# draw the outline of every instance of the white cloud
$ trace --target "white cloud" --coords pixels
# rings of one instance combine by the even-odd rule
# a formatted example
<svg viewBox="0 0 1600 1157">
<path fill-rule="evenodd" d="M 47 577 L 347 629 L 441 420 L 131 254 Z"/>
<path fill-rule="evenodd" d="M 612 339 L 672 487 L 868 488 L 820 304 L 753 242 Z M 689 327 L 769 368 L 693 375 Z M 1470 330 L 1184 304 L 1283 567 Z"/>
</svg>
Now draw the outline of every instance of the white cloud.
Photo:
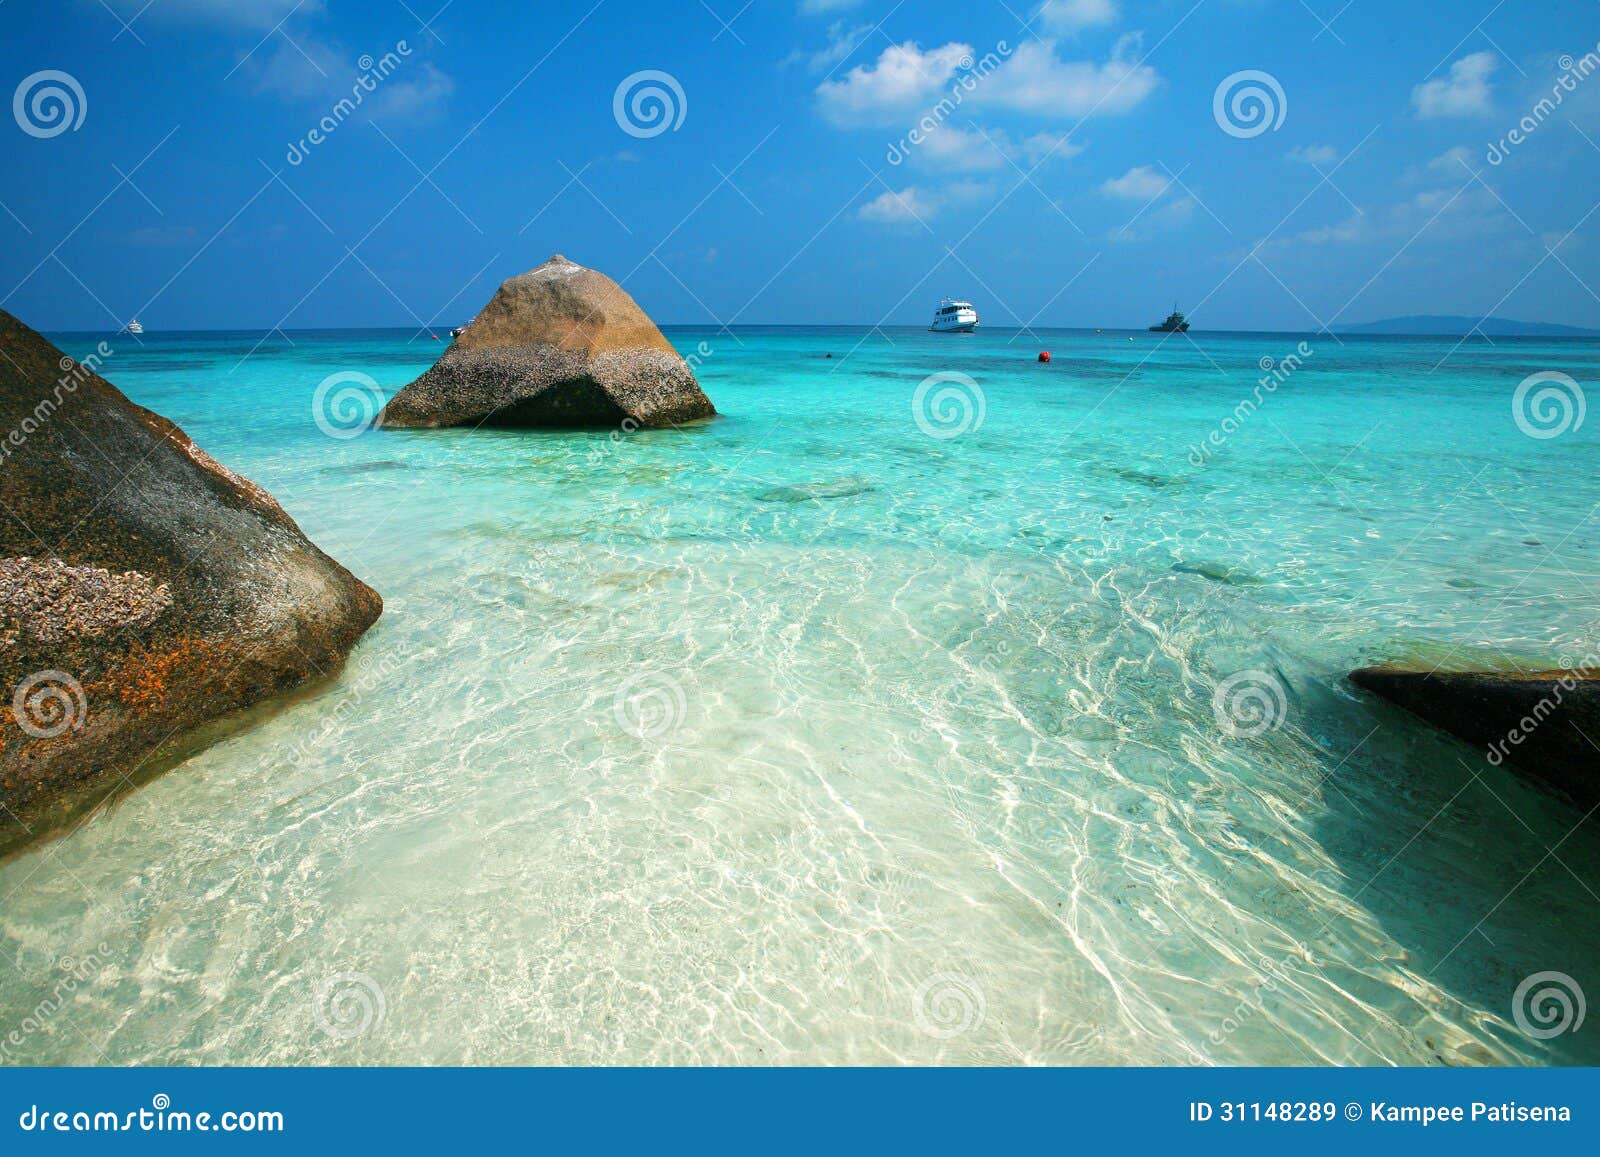
<svg viewBox="0 0 1600 1157">
<path fill-rule="evenodd" d="M 1335 165 L 1341 159 L 1338 150 L 1332 145 L 1308 145 L 1294 147 L 1286 155 L 1289 160 L 1321 168 Z"/>
<path fill-rule="evenodd" d="M 414 52 L 410 57 L 392 57 L 399 61 L 380 78 L 370 69 L 363 74 L 358 56 L 337 45 L 306 36 L 297 37 L 297 47 L 282 41 L 257 53 L 246 63 L 244 71 L 252 80 L 256 92 L 310 108 L 353 98 L 359 76 L 374 75 L 375 89 L 369 94 L 361 92 L 361 114 L 421 124 L 438 116 L 455 87 L 453 79 L 430 62 L 419 60 Z"/>
<path fill-rule="evenodd" d="M 1140 201 L 1150 201 L 1164 194 L 1172 183 L 1170 177 L 1150 166 L 1137 166 L 1129 169 L 1123 176 L 1105 181 L 1101 186 L 1102 193 L 1115 198 Z"/>
<path fill-rule="evenodd" d="M 1486 236 L 1504 229 L 1508 218 L 1488 189 L 1458 187 L 1450 189 L 1432 189 L 1419 192 L 1407 200 L 1353 214 L 1340 222 L 1299 232 L 1282 245 L 1296 242 L 1312 245 L 1345 245 L 1403 241 L 1407 243 Z"/>
<path fill-rule="evenodd" d="M 429 121 L 443 112 L 445 103 L 454 90 L 454 81 L 430 62 L 422 62 L 414 70 L 380 81 L 377 90 L 365 103 L 374 116 L 418 123 Z"/>
<path fill-rule="evenodd" d="M 857 214 L 862 220 L 886 224 L 905 224 L 926 220 L 936 213 L 935 201 L 929 193 L 914 186 L 910 186 L 900 191 L 887 190 L 861 207 Z"/>
<path fill-rule="evenodd" d="M 872 25 L 848 25 L 842 19 L 830 25 L 826 32 L 827 42 L 821 49 L 810 51 L 796 48 L 781 63 L 786 66 L 801 64 L 813 71 L 820 72 L 827 71 L 845 59 L 870 36 L 874 29 Z"/>
<path fill-rule="evenodd" d="M 912 40 L 886 48 L 874 64 L 854 67 L 843 78 L 823 82 L 816 91 L 823 115 L 837 125 L 896 122 L 934 102 L 958 69 L 972 60 L 972 47 L 954 42 L 923 52 Z"/>
<path fill-rule="evenodd" d="M 1118 13 L 1114 0 L 1048 0 L 1039 11 L 1039 19 L 1047 27 L 1067 32 L 1112 23 L 1117 19 Z"/>
<path fill-rule="evenodd" d="M 1193 218 L 1196 202 L 1193 198 L 1185 196 L 1173 200 L 1148 213 L 1142 214 L 1121 228 L 1113 231 L 1107 237 L 1107 241 L 1124 243 L 1141 241 L 1186 224 Z"/>
<path fill-rule="evenodd" d="M 1031 164 L 1036 164 L 1049 159 L 1069 159 L 1084 151 L 1085 146 L 1071 140 L 1070 134 L 1042 131 L 1025 139 L 1018 150 L 1021 159 Z"/>
<path fill-rule="evenodd" d="M 1427 162 L 1427 168 L 1436 173 L 1442 173 L 1454 177 L 1464 177 L 1469 172 L 1474 154 L 1467 146 L 1454 146 Z"/>
<path fill-rule="evenodd" d="M 1113 113 L 1126 111 L 1138 105 L 1156 89 L 1160 79 L 1154 69 L 1135 60 L 1140 41 L 1136 34 L 1121 38 L 1110 59 L 1102 63 L 1062 60 L 1056 55 L 1054 42 L 1031 41 L 1022 45 L 997 69 L 977 85 L 969 101 L 1061 117 L 1080 117 L 1094 112 Z"/>
<path fill-rule="evenodd" d="M 288 101 L 324 99 L 335 87 L 333 77 L 352 74 L 356 61 L 346 60 L 329 45 L 308 37 L 301 37 L 295 45 L 275 37 L 271 46 L 256 52 L 244 62 L 243 72 L 251 78 L 256 92 Z"/>
<path fill-rule="evenodd" d="M 1447 75 L 1415 86 L 1412 91 L 1412 104 L 1418 116 L 1425 119 L 1480 116 L 1492 111 L 1490 78 L 1499 63 L 1493 52 L 1485 51 L 1466 56 L 1452 64 Z"/>
<path fill-rule="evenodd" d="M 913 162 L 927 163 L 943 171 L 982 171 L 1008 168 L 1015 164 L 1032 165 L 1048 159 L 1067 159 L 1080 153 L 1084 147 L 1073 142 L 1064 134 L 1042 132 L 1016 142 L 1004 130 L 989 128 L 962 129 L 946 123 L 927 133 L 919 143 L 906 152 Z"/>
<path fill-rule="evenodd" d="M 1400 175 L 1400 184 L 1407 186 L 1436 185 L 1441 181 L 1453 182 L 1458 185 L 1469 179 L 1469 175 L 1478 168 L 1479 155 L 1467 146 L 1457 145 L 1421 163 L 1408 166 Z"/>
<path fill-rule="evenodd" d="M 802 0 L 800 8 L 803 13 L 810 14 L 823 14 L 845 10 L 858 6 L 861 0 Z"/>
<path fill-rule="evenodd" d="M 930 220 L 946 208 L 959 206 L 992 197 L 998 190 L 991 184 L 970 180 L 953 182 L 936 190 L 914 185 L 898 191 L 887 190 L 862 206 L 856 215 L 861 219 L 870 222 L 895 225 L 916 224 Z"/>
</svg>

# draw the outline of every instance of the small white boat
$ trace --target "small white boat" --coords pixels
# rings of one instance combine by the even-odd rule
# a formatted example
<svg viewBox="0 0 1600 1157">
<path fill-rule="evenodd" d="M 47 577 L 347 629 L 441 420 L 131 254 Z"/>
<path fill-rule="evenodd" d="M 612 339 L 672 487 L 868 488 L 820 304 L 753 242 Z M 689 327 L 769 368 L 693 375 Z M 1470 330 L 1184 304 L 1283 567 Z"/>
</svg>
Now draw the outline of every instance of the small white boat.
<svg viewBox="0 0 1600 1157">
<path fill-rule="evenodd" d="M 136 318 L 128 322 L 125 328 L 129 334 L 138 335 L 144 332 L 143 326 Z"/>
<path fill-rule="evenodd" d="M 944 298 L 936 311 L 930 330 L 936 332 L 971 332 L 979 325 L 979 317 L 971 303 Z"/>
</svg>

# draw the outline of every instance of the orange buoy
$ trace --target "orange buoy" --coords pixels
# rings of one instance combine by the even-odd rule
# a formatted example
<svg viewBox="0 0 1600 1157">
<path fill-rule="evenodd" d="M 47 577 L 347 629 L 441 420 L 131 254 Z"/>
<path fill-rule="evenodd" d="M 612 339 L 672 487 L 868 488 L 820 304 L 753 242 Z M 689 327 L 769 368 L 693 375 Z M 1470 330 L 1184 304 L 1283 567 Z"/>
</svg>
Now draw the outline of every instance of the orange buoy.
<svg viewBox="0 0 1600 1157">
<path fill-rule="evenodd" d="M 1047 351 L 1041 351 L 1038 356 L 1038 362 L 1043 363 L 1049 363 L 1051 360 L 1051 354 Z"/>
</svg>

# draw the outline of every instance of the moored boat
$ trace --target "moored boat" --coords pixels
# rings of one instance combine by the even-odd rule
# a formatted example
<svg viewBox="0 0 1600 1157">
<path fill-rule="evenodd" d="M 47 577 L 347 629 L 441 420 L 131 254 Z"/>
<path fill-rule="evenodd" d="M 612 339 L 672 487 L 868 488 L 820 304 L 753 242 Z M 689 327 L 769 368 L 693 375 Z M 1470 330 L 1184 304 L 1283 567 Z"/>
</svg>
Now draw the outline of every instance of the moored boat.
<svg viewBox="0 0 1600 1157">
<path fill-rule="evenodd" d="M 1160 324 L 1148 327 L 1150 332 L 1186 332 L 1189 328 L 1189 323 L 1183 313 L 1179 311 L 1175 302 L 1173 312 Z"/>
<path fill-rule="evenodd" d="M 930 329 L 934 332 L 971 332 L 979 325 L 979 317 L 971 303 L 944 298 L 936 311 Z"/>
</svg>

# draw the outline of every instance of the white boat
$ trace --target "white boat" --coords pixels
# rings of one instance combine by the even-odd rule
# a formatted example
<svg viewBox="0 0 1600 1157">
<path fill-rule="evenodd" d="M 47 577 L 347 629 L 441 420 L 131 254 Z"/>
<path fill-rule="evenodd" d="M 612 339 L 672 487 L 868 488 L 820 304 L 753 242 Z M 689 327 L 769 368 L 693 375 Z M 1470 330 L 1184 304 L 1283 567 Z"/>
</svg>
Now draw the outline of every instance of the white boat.
<svg viewBox="0 0 1600 1157">
<path fill-rule="evenodd" d="M 136 319 L 129 321 L 126 326 L 126 330 L 129 334 L 138 335 L 144 332 L 142 324 Z"/>
<path fill-rule="evenodd" d="M 979 325 L 979 317 L 971 303 L 945 298 L 935 313 L 930 330 L 936 332 L 971 332 Z"/>
</svg>

